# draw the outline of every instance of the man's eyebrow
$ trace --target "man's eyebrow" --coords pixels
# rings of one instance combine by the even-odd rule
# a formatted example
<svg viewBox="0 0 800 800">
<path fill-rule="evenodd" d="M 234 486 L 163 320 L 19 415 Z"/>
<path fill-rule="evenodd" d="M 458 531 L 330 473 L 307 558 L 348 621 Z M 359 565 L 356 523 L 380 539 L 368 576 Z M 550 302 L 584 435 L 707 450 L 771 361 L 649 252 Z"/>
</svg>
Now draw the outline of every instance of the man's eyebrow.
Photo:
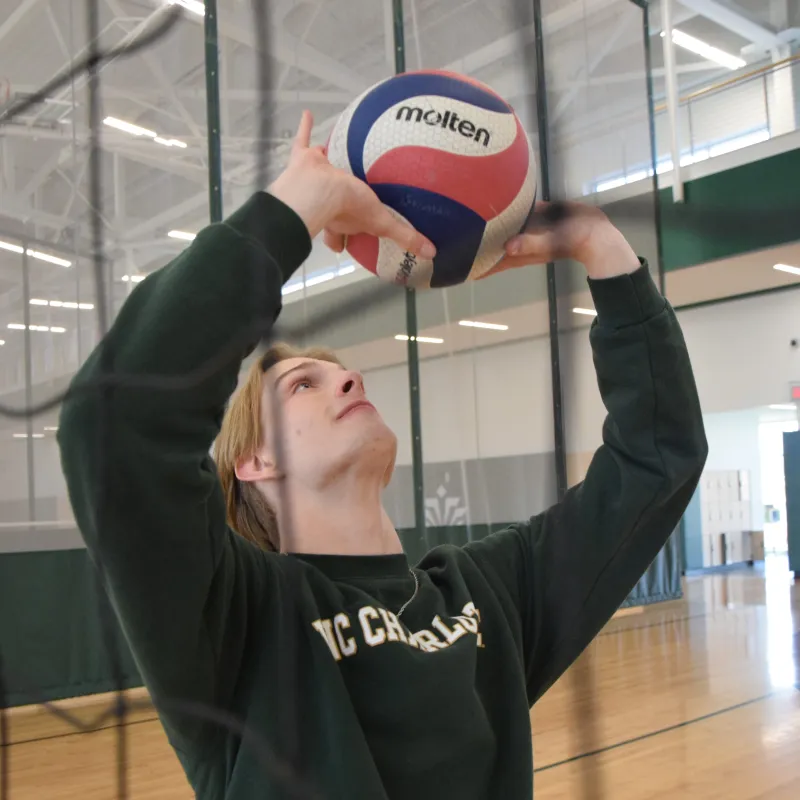
<svg viewBox="0 0 800 800">
<path fill-rule="evenodd" d="M 318 362 L 313 360 L 303 362 L 287 370 L 278 377 L 275 382 L 275 388 L 277 388 L 281 381 L 288 376 L 297 371 L 310 368 L 318 368 Z M 345 369 L 341 365 L 337 365 L 341 369 Z"/>
<path fill-rule="evenodd" d="M 295 372 L 301 370 L 306 369 L 314 365 L 314 362 L 310 361 L 306 361 L 291 368 L 282 373 L 275 381 L 275 387 L 277 387 L 283 379 Z"/>
</svg>

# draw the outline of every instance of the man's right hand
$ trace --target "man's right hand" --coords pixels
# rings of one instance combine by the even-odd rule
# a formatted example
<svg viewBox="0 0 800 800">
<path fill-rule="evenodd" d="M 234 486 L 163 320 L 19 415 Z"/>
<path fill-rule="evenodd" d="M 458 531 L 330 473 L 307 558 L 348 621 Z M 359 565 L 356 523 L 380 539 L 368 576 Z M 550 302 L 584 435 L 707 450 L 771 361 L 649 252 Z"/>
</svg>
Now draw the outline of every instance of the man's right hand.
<svg viewBox="0 0 800 800">
<path fill-rule="evenodd" d="M 434 245 L 410 225 L 393 215 L 366 183 L 330 164 L 321 147 L 310 147 L 310 141 L 313 119 L 310 112 L 304 111 L 285 170 L 268 189 L 271 194 L 293 209 L 305 223 L 312 239 L 324 230 L 324 242 L 337 253 L 343 251 L 347 235 L 362 233 L 393 240 L 403 250 L 427 259 L 433 258 L 435 251 Z"/>
</svg>

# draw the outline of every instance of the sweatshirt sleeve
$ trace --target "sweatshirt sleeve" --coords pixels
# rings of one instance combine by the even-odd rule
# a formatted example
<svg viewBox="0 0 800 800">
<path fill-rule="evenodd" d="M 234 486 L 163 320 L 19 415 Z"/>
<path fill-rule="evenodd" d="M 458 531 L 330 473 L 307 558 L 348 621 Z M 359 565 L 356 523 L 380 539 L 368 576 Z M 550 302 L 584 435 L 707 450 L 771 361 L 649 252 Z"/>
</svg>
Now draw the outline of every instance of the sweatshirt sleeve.
<svg viewBox="0 0 800 800">
<path fill-rule="evenodd" d="M 705 464 L 707 448 L 700 405 L 687 348 L 674 311 L 659 293 L 645 264 L 635 273 L 589 283 L 597 314 L 589 334 L 601 397 L 608 412 L 603 427 L 603 444 L 594 455 L 584 481 L 570 489 L 563 500 L 539 516 L 492 535 L 466 548 L 514 612 L 520 633 L 529 701 L 532 705 L 576 659 L 623 602 L 674 531 L 693 494 Z"/>
<path fill-rule="evenodd" d="M 258 345 L 257 326 L 273 323 L 281 308 L 281 286 L 307 256 L 312 245 L 305 225 L 292 210 L 267 193 L 258 193 L 226 221 L 206 227 L 183 253 L 139 284 L 121 308 L 112 327 L 75 376 L 61 412 L 58 435 L 63 470 L 76 521 L 112 601 L 136 661 L 176 748 L 181 750 L 204 731 L 200 720 L 170 710 L 169 700 L 224 707 L 235 684 L 254 599 L 264 600 L 272 560 L 227 528 L 222 493 L 210 452 L 243 360 Z M 195 375 L 191 386 L 160 388 L 153 379 L 175 379 Z M 115 389 L 101 382 L 106 368 L 125 381 Z"/>
</svg>

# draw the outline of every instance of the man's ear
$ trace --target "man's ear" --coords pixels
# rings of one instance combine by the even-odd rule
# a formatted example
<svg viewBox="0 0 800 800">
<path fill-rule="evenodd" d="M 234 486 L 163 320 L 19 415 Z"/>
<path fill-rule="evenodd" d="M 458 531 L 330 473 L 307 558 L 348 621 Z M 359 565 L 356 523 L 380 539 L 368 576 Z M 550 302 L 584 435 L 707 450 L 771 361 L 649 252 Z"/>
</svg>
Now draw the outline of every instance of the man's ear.
<svg viewBox="0 0 800 800">
<path fill-rule="evenodd" d="M 239 459 L 236 463 L 235 468 L 235 472 L 237 479 L 243 482 L 255 482 L 280 479 L 282 475 L 273 462 L 262 455 L 255 454 L 250 456 Z"/>
</svg>

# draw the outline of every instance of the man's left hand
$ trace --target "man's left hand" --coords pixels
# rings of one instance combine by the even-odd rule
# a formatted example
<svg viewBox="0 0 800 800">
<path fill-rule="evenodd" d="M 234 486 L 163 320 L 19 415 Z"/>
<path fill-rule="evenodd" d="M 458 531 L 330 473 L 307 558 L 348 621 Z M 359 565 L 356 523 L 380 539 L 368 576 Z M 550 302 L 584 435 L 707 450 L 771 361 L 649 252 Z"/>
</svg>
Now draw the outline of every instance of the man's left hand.
<svg viewBox="0 0 800 800">
<path fill-rule="evenodd" d="M 546 213 L 551 204 L 542 202 L 537 205 L 535 222 L 528 230 L 512 238 L 505 246 L 506 256 L 480 279 L 485 278 L 507 269 L 536 264 L 542 264 L 563 259 L 572 259 L 584 264 L 590 279 L 602 279 L 635 272 L 642 265 L 637 256 L 623 235 L 601 210 L 589 205 L 574 203 L 563 203 L 565 213 L 552 221 L 548 220 Z"/>
</svg>

